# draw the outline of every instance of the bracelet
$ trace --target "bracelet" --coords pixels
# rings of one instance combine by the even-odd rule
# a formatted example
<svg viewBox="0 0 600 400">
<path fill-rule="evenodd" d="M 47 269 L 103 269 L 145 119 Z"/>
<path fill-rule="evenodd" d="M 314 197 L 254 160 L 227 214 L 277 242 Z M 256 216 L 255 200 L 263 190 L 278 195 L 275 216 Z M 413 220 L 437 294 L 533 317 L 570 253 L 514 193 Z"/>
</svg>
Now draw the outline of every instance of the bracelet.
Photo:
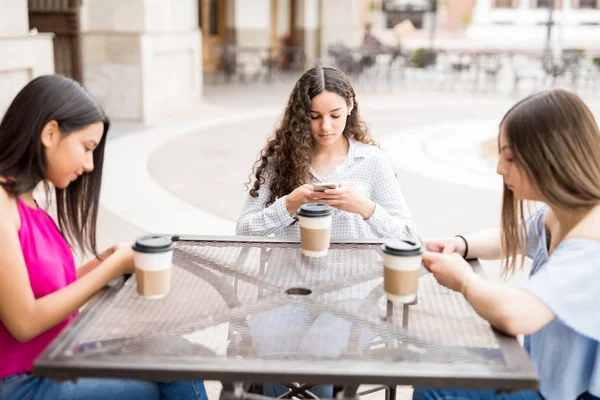
<svg viewBox="0 0 600 400">
<path fill-rule="evenodd" d="M 474 272 L 472 273 L 471 273 L 469 277 L 464 280 L 461 286 L 461 290 L 460 291 L 462 295 L 466 298 L 466 294 L 469 284 L 473 279 L 478 278 L 478 275 Z"/>
<path fill-rule="evenodd" d="M 455 237 L 459 237 L 460 238 L 464 241 L 465 245 L 465 251 L 463 257 L 466 261 L 468 254 L 468 249 L 469 251 L 468 243 L 464 236 L 460 235 L 455 235 Z"/>
</svg>

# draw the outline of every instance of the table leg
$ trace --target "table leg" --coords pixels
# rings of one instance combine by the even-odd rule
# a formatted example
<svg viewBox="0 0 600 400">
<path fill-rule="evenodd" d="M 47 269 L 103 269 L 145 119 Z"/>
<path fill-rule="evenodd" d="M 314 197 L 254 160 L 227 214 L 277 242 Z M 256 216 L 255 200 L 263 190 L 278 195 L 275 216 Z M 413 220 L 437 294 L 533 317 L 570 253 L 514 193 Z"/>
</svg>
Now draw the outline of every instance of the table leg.
<svg viewBox="0 0 600 400">
<path fill-rule="evenodd" d="M 389 386 L 386 391 L 388 396 L 387 395 L 387 400 L 396 400 L 397 389 L 396 386 Z"/>
<path fill-rule="evenodd" d="M 410 305 L 408 304 L 403 304 L 402 324 L 403 329 L 407 329 L 409 324 L 409 309 Z"/>
<path fill-rule="evenodd" d="M 293 398 L 299 395 L 303 398 L 308 399 L 317 399 L 319 398 L 310 391 L 310 387 L 316 386 L 314 384 L 304 383 L 299 385 L 291 384 L 286 385 L 292 390 L 290 392 L 286 393 L 285 398 Z"/>
<path fill-rule="evenodd" d="M 222 382 L 222 387 L 220 395 L 220 400 L 229 400 L 242 399 L 244 394 L 244 388 L 242 382 Z"/>
<path fill-rule="evenodd" d="M 337 394 L 337 400 L 358 400 L 359 398 L 358 394 L 357 394 L 359 386 L 360 385 L 346 385 L 342 391 Z"/>
</svg>

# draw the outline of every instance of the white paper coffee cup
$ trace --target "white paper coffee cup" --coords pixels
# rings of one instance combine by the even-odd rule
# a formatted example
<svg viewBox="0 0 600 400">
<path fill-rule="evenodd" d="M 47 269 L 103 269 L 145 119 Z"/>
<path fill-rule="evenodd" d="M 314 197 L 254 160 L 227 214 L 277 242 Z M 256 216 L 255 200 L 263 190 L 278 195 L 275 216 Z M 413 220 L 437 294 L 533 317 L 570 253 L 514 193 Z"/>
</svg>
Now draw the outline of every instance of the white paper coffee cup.
<svg viewBox="0 0 600 400">
<path fill-rule="evenodd" d="M 389 300 L 396 303 L 410 303 L 415 301 L 418 288 L 418 283 L 422 261 L 423 247 L 420 241 L 402 240 L 397 241 L 389 241 L 382 245 L 382 250 L 384 254 L 384 290 Z"/>
<path fill-rule="evenodd" d="M 134 262 L 138 294 L 148 299 L 158 299 L 164 297 L 170 291 L 172 267 L 172 261 L 174 245 L 170 237 L 155 235 L 148 235 L 137 239 L 133 247 L 134 253 Z"/>
<path fill-rule="evenodd" d="M 301 206 L 298 212 L 298 216 L 301 235 L 301 246 L 303 254 L 309 257 L 323 257 L 327 255 L 330 244 L 332 216 L 333 210 L 329 205 L 321 203 L 308 203 Z"/>
</svg>

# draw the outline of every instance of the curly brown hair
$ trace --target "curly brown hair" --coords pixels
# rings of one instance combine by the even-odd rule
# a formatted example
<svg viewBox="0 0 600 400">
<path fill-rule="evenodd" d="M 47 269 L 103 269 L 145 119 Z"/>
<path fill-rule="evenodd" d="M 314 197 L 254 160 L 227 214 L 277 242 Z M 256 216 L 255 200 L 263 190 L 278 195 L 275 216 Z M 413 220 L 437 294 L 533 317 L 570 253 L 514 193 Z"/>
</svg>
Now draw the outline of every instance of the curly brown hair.
<svg viewBox="0 0 600 400">
<path fill-rule="evenodd" d="M 297 82 L 291 94 L 282 119 L 271 138 L 267 142 L 258 159 L 254 165 L 250 176 L 254 175 L 254 181 L 249 192 L 252 197 L 258 197 L 258 191 L 265 182 L 267 178 L 271 179 L 270 194 L 266 206 L 270 205 L 278 198 L 288 194 L 309 181 L 309 170 L 316 140 L 312 137 L 310 112 L 312 99 L 324 91 L 335 93 L 344 98 L 348 107 L 354 104 L 348 119 L 343 134 L 346 138 L 355 140 L 366 144 L 377 145 L 372 137 L 366 124 L 360 117 L 358 104 L 356 100 L 354 90 L 347 77 L 341 70 L 331 67 L 316 66 L 305 72 Z"/>
</svg>

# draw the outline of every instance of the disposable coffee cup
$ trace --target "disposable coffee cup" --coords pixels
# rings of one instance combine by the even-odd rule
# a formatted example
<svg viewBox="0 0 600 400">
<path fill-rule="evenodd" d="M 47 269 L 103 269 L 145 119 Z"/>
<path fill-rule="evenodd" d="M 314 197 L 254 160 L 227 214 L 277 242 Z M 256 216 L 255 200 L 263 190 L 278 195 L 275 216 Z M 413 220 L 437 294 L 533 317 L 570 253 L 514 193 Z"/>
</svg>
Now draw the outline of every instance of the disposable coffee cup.
<svg viewBox="0 0 600 400">
<path fill-rule="evenodd" d="M 134 263 L 138 294 L 147 299 L 158 299 L 163 297 L 169 292 L 171 284 L 172 260 L 174 244 L 170 237 L 155 235 L 147 235 L 137 239 L 133 247 L 134 253 Z"/>
<path fill-rule="evenodd" d="M 384 290 L 389 300 L 395 303 L 410 303 L 415 301 L 418 288 L 418 284 L 424 249 L 420 240 L 398 240 L 385 242 L 382 246 L 382 250 L 384 254 Z"/>
<path fill-rule="evenodd" d="M 301 235 L 301 246 L 303 254 L 309 257 L 323 257 L 327 255 L 330 244 L 331 226 L 333 210 L 329 205 L 321 203 L 308 203 L 301 206 L 297 214 L 298 215 Z"/>
</svg>

